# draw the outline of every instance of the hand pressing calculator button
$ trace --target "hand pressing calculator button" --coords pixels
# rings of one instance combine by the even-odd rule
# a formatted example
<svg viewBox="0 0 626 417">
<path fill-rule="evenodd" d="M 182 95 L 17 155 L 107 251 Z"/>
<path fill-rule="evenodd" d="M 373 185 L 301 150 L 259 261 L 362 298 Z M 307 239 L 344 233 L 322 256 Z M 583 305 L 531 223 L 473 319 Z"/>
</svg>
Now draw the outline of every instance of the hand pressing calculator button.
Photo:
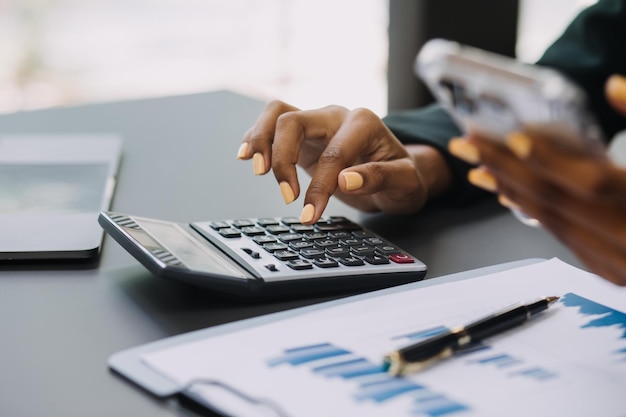
<svg viewBox="0 0 626 417">
<path fill-rule="evenodd" d="M 177 223 L 103 211 L 98 220 L 106 232 L 155 275 L 188 283 L 220 292 L 247 297 L 259 297 L 290 296 L 380 288 L 420 280 L 426 274 L 426 266 L 417 258 L 360 225 L 342 216 L 331 216 L 312 225 L 304 225 L 295 217 L 258 218 Z M 115 220 L 131 218 L 133 227 Z M 157 254 L 168 253 L 167 261 Z"/>
</svg>

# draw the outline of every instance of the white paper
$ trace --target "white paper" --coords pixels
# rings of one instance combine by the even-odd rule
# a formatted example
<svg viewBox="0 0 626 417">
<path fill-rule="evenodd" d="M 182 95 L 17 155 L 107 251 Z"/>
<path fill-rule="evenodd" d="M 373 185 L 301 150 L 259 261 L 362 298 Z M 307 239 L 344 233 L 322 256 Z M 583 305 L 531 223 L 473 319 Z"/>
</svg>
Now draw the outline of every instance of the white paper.
<svg viewBox="0 0 626 417">
<path fill-rule="evenodd" d="M 626 290 L 553 258 L 548 261 L 482 277 L 370 298 L 307 313 L 279 321 L 146 354 L 142 358 L 148 366 L 183 386 L 197 379 L 209 379 L 230 386 L 251 397 L 266 399 L 280 406 L 286 415 L 302 417 L 339 416 L 520 416 L 537 415 L 580 416 L 624 416 L 626 412 L 626 316 Z M 421 373 L 405 378 L 392 378 L 380 370 L 383 355 L 432 331 L 467 323 L 503 307 L 552 295 L 561 296 L 559 302 L 529 323 L 486 341 L 481 349 L 445 360 Z M 197 391 L 213 404 L 236 415 L 273 415 L 270 407 L 250 406 L 236 396 L 203 384 L 195 384 Z"/>
</svg>

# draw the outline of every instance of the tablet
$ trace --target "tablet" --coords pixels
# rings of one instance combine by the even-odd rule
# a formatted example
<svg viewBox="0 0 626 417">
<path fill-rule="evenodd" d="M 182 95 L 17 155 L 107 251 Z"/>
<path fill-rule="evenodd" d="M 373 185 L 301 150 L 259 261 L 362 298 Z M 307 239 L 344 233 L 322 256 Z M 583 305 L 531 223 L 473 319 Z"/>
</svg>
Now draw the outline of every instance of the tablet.
<svg viewBox="0 0 626 417">
<path fill-rule="evenodd" d="M 114 135 L 77 135 L 49 136 L 0 136 L 0 263 L 42 260 L 93 260 L 98 256 L 103 238 L 103 233 L 97 222 L 99 212 L 109 208 L 114 189 L 121 151 L 121 139 Z"/>
</svg>

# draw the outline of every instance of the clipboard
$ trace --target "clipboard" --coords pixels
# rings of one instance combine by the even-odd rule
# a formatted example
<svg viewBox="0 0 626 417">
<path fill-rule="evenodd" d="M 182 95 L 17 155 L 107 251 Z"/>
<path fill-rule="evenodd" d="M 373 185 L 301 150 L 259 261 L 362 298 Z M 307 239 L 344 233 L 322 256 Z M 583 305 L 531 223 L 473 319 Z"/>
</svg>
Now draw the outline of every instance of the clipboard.
<svg viewBox="0 0 626 417">
<path fill-rule="evenodd" d="M 227 410 L 213 409 L 210 404 L 203 404 L 189 392 L 186 387 L 180 386 L 156 372 L 142 361 L 142 355 L 151 352 L 202 339 L 210 338 L 293 317 L 314 311 L 376 297 L 382 297 L 390 294 L 438 285 L 451 282 L 465 280 L 541 262 L 546 260 L 541 258 L 530 258 L 461 272 L 417 282 L 389 288 L 322 303 L 279 312 L 203 329 L 167 338 L 132 348 L 113 354 L 108 360 L 108 366 L 111 370 L 132 382 L 156 397 L 163 398 L 179 395 L 206 408 L 229 415 Z"/>
</svg>

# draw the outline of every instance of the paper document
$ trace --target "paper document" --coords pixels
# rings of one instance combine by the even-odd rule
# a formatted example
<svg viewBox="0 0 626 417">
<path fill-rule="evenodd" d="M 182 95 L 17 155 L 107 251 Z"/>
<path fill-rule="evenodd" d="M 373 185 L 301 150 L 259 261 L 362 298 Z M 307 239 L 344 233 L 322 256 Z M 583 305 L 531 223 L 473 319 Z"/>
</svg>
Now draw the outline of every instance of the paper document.
<svg viewBox="0 0 626 417">
<path fill-rule="evenodd" d="M 218 409 L 234 415 L 249 415 L 306 417 L 359 416 L 460 416 L 625 416 L 626 405 L 626 290 L 556 259 L 481 277 L 368 298 L 302 314 L 256 327 L 208 338 L 146 354 L 141 358 L 147 365 L 181 386 L 193 385 L 193 391 Z M 526 324 L 487 340 L 469 352 L 454 356 L 410 377 L 391 377 L 381 368 L 384 354 L 457 325 L 466 324 L 503 307 L 552 295 L 562 297 L 554 306 Z M 238 394 L 270 402 L 270 406 L 250 407 Z M 236 394 L 212 385 L 211 381 L 236 390 Z"/>
</svg>

